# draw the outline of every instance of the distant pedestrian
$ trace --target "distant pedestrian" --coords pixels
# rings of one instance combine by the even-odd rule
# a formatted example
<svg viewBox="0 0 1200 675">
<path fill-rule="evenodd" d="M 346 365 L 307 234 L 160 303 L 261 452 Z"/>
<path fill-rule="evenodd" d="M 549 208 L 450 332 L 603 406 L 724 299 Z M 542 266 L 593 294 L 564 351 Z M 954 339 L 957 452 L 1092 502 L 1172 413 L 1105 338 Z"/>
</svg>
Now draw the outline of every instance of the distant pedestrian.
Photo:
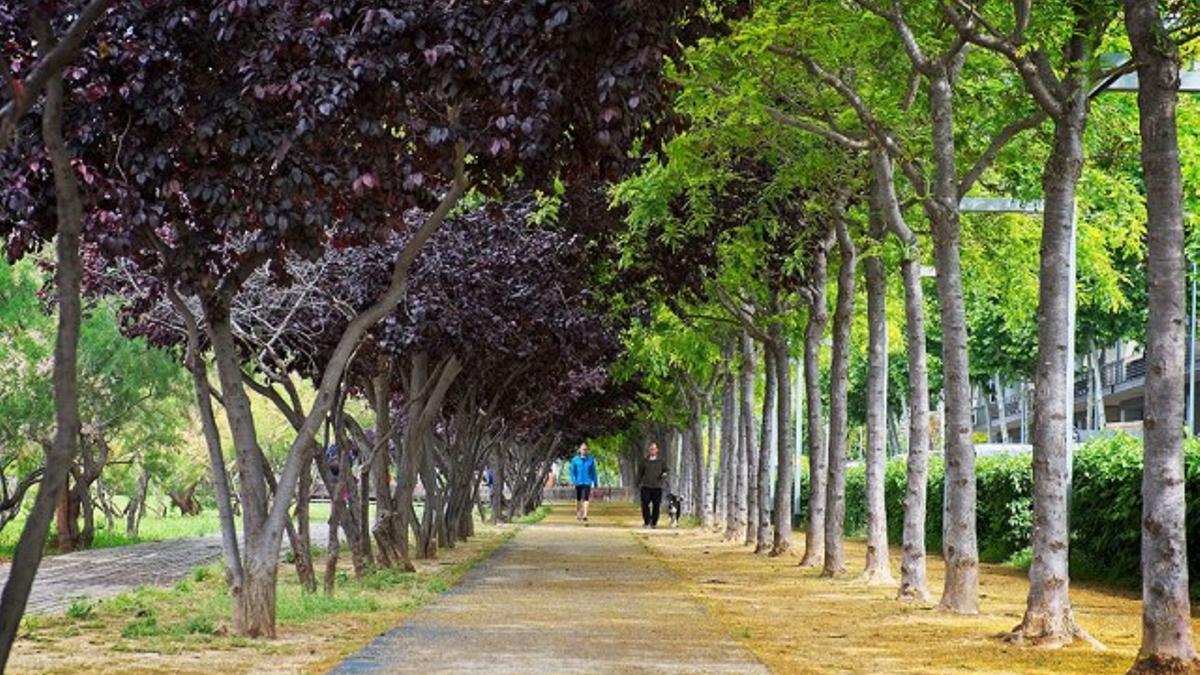
<svg viewBox="0 0 1200 675">
<path fill-rule="evenodd" d="M 641 505 L 644 527 L 651 528 L 656 528 L 658 522 L 663 493 L 663 486 L 668 474 L 666 462 L 660 455 L 656 443 L 651 442 L 649 446 L 647 456 L 640 465 L 637 476 L 640 489 Z"/>
<path fill-rule="evenodd" d="M 596 463 L 594 457 L 590 456 L 588 447 L 586 443 L 581 443 L 576 456 L 572 458 L 569 467 L 570 479 L 575 488 L 577 504 L 576 513 L 577 521 L 587 522 L 591 487 L 598 485 L 598 477 Z"/>
</svg>

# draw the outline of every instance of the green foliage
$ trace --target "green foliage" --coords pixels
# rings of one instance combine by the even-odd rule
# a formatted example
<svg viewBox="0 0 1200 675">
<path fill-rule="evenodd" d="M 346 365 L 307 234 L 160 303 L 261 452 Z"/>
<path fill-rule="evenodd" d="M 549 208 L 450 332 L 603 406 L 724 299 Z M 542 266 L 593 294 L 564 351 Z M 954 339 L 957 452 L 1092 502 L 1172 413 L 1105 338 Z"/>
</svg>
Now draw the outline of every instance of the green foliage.
<svg viewBox="0 0 1200 675">
<path fill-rule="evenodd" d="M 1134 585 L 1140 578 L 1142 444 L 1137 438 L 1121 433 L 1097 438 L 1075 449 L 1071 505 L 1071 568 L 1073 576 Z M 1030 558 L 1029 543 L 1032 526 L 1032 468 L 1030 455 L 980 457 L 977 461 L 977 516 L 978 542 L 981 561 L 1027 566 Z M 1187 518 L 1190 576 L 1200 580 L 1200 441 L 1189 439 L 1184 447 L 1188 501 Z M 885 475 L 885 487 L 889 540 L 893 545 L 901 542 L 906 471 L 903 457 L 888 462 Z M 941 551 L 943 464 L 935 457 L 930 467 L 926 529 L 926 543 L 931 552 Z M 865 527 L 865 467 L 860 464 L 848 468 L 845 517 L 847 534 L 859 534 Z"/>
<path fill-rule="evenodd" d="M 71 618 L 78 619 L 85 619 L 91 617 L 94 611 L 94 605 L 86 599 L 82 598 L 72 601 L 66 611 L 66 615 Z"/>
</svg>

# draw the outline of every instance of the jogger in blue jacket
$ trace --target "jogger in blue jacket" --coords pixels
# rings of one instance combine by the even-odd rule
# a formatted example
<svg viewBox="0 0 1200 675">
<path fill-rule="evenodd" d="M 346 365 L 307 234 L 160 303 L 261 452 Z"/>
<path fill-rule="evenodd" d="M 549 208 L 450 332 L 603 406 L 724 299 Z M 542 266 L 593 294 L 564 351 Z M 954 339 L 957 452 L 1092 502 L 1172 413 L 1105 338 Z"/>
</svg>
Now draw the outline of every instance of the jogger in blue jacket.
<svg viewBox="0 0 1200 675">
<path fill-rule="evenodd" d="M 570 460 L 569 471 L 570 479 L 576 490 L 577 507 L 576 509 L 577 521 L 588 522 L 588 508 L 591 488 L 599 483 L 595 459 L 589 453 L 587 443 L 582 443 L 579 448 L 577 455 Z"/>
</svg>

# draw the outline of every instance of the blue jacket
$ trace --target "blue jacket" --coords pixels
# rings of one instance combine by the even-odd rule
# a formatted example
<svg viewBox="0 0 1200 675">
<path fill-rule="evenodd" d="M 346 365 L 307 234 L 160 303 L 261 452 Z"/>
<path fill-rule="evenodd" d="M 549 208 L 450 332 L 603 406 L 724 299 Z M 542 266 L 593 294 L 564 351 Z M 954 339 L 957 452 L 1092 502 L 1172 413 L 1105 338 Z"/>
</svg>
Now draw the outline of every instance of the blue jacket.
<svg viewBox="0 0 1200 675">
<path fill-rule="evenodd" d="M 590 454 L 586 458 L 576 455 L 571 460 L 569 467 L 569 474 L 572 484 L 576 486 L 594 486 L 598 485 L 598 477 L 595 459 Z"/>
</svg>

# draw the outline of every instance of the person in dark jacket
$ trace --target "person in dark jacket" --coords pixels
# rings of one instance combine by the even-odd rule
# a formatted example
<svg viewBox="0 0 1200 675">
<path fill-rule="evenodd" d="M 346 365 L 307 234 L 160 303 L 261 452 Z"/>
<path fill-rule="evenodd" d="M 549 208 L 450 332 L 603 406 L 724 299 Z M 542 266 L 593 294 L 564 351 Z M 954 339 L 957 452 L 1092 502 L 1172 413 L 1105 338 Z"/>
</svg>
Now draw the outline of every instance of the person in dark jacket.
<svg viewBox="0 0 1200 675">
<path fill-rule="evenodd" d="M 663 486 L 668 474 L 666 462 L 659 454 L 658 446 L 654 443 L 650 443 L 648 450 L 648 456 L 644 458 L 639 468 L 637 477 L 640 489 L 641 505 L 644 527 L 653 528 L 657 527 L 663 493 Z"/>
</svg>

